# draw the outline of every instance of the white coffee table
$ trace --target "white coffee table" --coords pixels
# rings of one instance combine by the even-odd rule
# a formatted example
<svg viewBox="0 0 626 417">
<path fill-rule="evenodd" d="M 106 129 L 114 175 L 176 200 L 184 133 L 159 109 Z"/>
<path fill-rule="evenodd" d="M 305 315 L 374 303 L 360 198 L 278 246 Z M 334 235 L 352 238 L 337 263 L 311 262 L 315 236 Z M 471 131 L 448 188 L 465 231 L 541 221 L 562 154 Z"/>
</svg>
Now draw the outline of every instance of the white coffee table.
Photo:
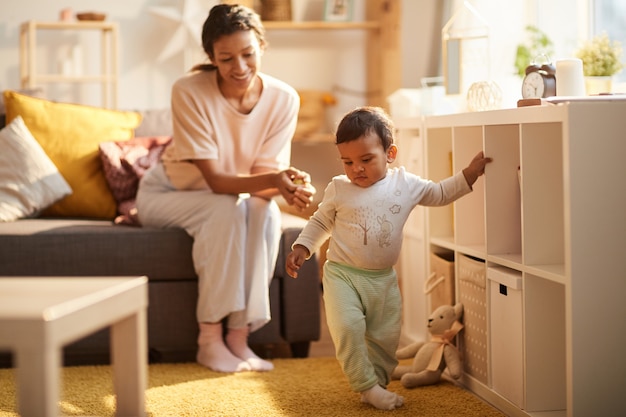
<svg viewBox="0 0 626 417">
<path fill-rule="evenodd" d="M 17 385 L 19 414 L 23 417 L 40 417 L 57 416 L 59 412 L 60 375 L 62 347 L 110 325 L 113 379 L 117 401 L 116 416 L 145 416 L 145 392 L 147 381 L 147 310 L 148 300 L 147 277 L 0 277 L 0 349 L 13 351 Z"/>
</svg>

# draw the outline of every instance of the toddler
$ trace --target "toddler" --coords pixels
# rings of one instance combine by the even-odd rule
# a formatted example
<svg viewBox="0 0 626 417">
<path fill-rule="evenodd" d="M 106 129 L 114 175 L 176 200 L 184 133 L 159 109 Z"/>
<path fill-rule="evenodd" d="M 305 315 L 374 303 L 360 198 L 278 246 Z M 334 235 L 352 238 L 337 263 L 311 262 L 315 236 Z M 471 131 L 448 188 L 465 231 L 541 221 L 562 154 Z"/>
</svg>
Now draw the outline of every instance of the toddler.
<svg viewBox="0 0 626 417">
<path fill-rule="evenodd" d="M 398 149 L 394 142 L 394 128 L 391 120 L 380 107 L 360 107 L 346 114 L 338 125 L 335 142 L 346 174 L 334 177 L 326 187 L 323 200 L 293 245 L 286 261 L 286 270 L 293 277 L 297 277 L 298 268 L 331 236 L 323 276 L 324 298 L 328 325 L 339 362 L 352 390 L 361 394 L 361 401 L 380 409 L 391 410 L 403 405 L 403 397 L 386 389 L 392 372 L 398 363 L 395 353 L 399 343 L 401 320 L 401 298 L 394 266 L 398 258 L 402 241 L 402 229 L 411 211 L 416 205 L 437 206 L 449 204 L 471 191 L 471 187 L 491 160 L 479 152 L 465 169 L 453 176 L 438 183 L 423 179 L 406 171 L 403 167 L 393 168 L 388 167 L 396 158 Z"/>
</svg>

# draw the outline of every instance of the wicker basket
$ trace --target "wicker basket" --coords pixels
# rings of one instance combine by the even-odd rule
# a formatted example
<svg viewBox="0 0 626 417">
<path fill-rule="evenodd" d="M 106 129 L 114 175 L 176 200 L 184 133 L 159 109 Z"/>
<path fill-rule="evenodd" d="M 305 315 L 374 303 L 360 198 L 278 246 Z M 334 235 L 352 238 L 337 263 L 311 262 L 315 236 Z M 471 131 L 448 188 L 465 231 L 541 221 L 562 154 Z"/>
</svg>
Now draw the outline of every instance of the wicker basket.
<svg viewBox="0 0 626 417">
<path fill-rule="evenodd" d="M 473 259 L 463 255 L 459 255 L 456 260 L 458 264 L 458 301 L 464 305 L 463 321 L 465 330 L 461 333 L 459 347 L 464 355 L 464 364 L 465 372 L 484 384 L 488 384 L 488 349 L 487 320 L 486 267 L 485 262 Z"/>
<path fill-rule="evenodd" d="M 287 21 L 292 20 L 292 15 L 291 0 L 261 0 L 261 16 L 262 20 L 267 21 Z"/>
<path fill-rule="evenodd" d="M 454 259 L 453 254 L 439 254 L 431 252 L 430 257 L 431 274 L 425 283 L 424 293 L 429 296 L 430 312 L 432 312 L 438 307 L 442 305 L 455 305 L 455 290 Z"/>
</svg>

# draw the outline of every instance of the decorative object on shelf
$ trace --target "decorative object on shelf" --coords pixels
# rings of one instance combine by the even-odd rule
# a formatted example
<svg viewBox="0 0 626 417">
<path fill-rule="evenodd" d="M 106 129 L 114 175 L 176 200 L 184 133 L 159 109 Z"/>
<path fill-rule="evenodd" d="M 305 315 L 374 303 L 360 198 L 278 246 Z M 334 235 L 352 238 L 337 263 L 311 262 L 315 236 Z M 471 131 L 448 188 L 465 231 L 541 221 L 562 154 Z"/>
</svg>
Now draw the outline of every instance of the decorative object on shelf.
<svg viewBox="0 0 626 417">
<path fill-rule="evenodd" d="M 446 95 L 466 94 L 472 83 L 490 79 L 489 26 L 486 21 L 471 4 L 468 0 L 464 0 L 463 4 L 443 27 L 442 34 L 443 49 L 442 49 L 444 81 Z"/>
<path fill-rule="evenodd" d="M 324 21 L 344 22 L 352 20 L 353 8 L 354 7 L 353 0 L 325 0 L 324 11 Z"/>
<path fill-rule="evenodd" d="M 556 92 L 557 96 L 585 96 L 585 87 L 583 73 L 583 65 L 582 60 L 575 58 L 571 58 L 569 59 L 561 59 L 556 62 L 556 75 L 557 79 Z"/>
<path fill-rule="evenodd" d="M 472 84 L 469 89 L 467 95 L 467 105 L 469 111 L 478 111 L 493 110 L 501 108 L 502 100 L 502 91 L 498 84 L 492 81 L 480 81 Z"/>
<path fill-rule="evenodd" d="M 519 99 L 517 102 L 517 107 L 525 107 L 542 105 L 543 103 L 541 98 L 530 98 L 526 99 Z"/>
<path fill-rule="evenodd" d="M 610 94 L 612 90 L 612 86 L 613 76 L 588 76 L 584 78 L 584 84 L 587 95 L 593 95 Z"/>
<path fill-rule="evenodd" d="M 615 40 L 611 41 L 606 33 L 603 33 L 582 44 L 582 45 L 576 52 L 576 57 L 582 60 L 583 64 L 583 73 L 585 77 L 587 95 L 592 95 L 611 92 L 612 88 L 612 77 L 624 67 L 621 58 L 623 50 L 620 42 Z M 602 77 L 599 81 L 595 81 L 594 77 Z"/>
<path fill-rule="evenodd" d="M 194 50 L 199 55 L 203 53 L 201 42 L 201 34 L 203 23 L 207 16 L 210 9 L 220 1 L 212 0 L 207 5 L 205 1 L 197 0 L 181 0 L 181 7 L 161 6 L 154 6 L 149 9 L 152 14 L 159 16 L 178 25 L 174 33 L 156 60 L 162 62 L 181 52 L 184 52 L 184 68 L 186 72 L 194 63 Z"/>
<path fill-rule="evenodd" d="M 386 98 L 389 108 L 389 114 L 393 119 L 417 117 L 421 115 L 422 93 L 420 89 L 400 88 Z"/>
<path fill-rule="evenodd" d="M 325 109 L 329 106 L 336 104 L 336 97 L 331 93 L 319 90 L 297 90 L 300 97 L 300 109 L 298 115 L 298 120 L 296 129 L 293 140 L 306 140 L 316 133 L 319 133 L 323 127 L 326 120 L 326 114 Z"/>
<path fill-rule="evenodd" d="M 531 63 L 533 58 L 542 55 L 549 56 L 554 55 L 554 45 L 550 38 L 541 30 L 535 26 L 529 24 L 525 29 L 527 39 L 525 43 L 522 43 L 517 46 L 515 62 L 516 73 L 522 78 L 526 75 L 526 67 Z"/>
<path fill-rule="evenodd" d="M 107 18 L 105 13 L 97 12 L 77 12 L 76 15 L 77 20 L 82 21 L 103 21 Z"/>
<path fill-rule="evenodd" d="M 525 68 L 525 76 L 522 82 L 522 98 L 543 98 L 556 95 L 556 69 L 547 56 L 543 55 L 546 59 L 546 63 L 540 65 L 534 61 Z"/>
<path fill-rule="evenodd" d="M 464 328 L 460 321 L 463 314 L 463 304 L 458 303 L 454 305 L 442 305 L 435 309 L 428 318 L 428 329 L 431 335 L 431 340 L 427 342 L 417 342 L 409 345 L 397 351 L 397 359 L 404 359 L 414 358 L 412 365 L 396 367 L 392 375 L 392 379 L 400 379 L 402 384 L 406 388 L 414 388 L 438 383 L 441 379 L 442 372 L 447 367 L 450 376 L 458 380 L 464 371 L 459 351 L 453 343 L 458 332 Z"/>
<path fill-rule="evenodd" d="M 67 22 L 72 20 L 73 14 L 73 12 L 71 8 L 68 7 L 63 9 L 59 12 L 59 20 L 63 22 Z"/>
<path fill-rule="evenodd" d="M 264 21 L 288 21 L 292 20 L 292 11 L 291 0 L 260 0 L 261 6 L 261 19 Z"/>
</svg>

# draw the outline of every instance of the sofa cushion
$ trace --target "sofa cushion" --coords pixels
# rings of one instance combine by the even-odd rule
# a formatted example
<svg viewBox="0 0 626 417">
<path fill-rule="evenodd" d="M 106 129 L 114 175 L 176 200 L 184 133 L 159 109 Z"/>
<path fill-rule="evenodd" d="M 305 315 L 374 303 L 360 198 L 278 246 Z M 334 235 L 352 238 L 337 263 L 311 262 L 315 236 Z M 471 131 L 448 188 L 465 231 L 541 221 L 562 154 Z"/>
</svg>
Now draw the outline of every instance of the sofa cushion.
<svg viewBox="0 0 626 417">
<path fill-rule="evenodd" d="M 21 94 L 27 95 L 33 97 L 41 98 L 45 98 L 45 93 L 43 87 L 35 87 L 33 88 L 25 88 L 21 89 L 13 90 Z M 4 126 L 4 122 L 6 119 L 6 107 L 4 102 L 4 98 L 3 94 L 0 98 L 0 120 L 1 126 Z"/>
<path fill-rule="evenodd" d="M 166 280 L 195 279 L 195 273 L 191 256 L 192 240 L 184 230 L 176 228 L 166 229 L 127 227 L 103 220 L 38 218 L 21 220 L 7 223 L 0 223 L 0 276 L 56 276 L 84 276 L 147 275 L 150 280 Z"/>
<path fill-rule="evenodd" d="M 158 136 L 172 136 L 173 134 L 172 117 L 170 108 L 162 108 L 160 109 L 155 109 L 141 110 L 142 120 L 139 126 L 135 130 L 135 136 L 139 137 Z"/>
<path fill-rule="evenodd" d="M 86 276 L 147 275 L 150 280 L 179 280 L 196 279 L 192 258 L 192 239 L 183 229 L 173 228 L 130 227 L 122 225 L 116 225 L 110 221 L 81 219 L 57 218 L 21 219 L 14 222 L 0 223 L 0 276 Z M 283 213 L 282 220 L 283 230 L 303 227 L 305 219 Z M 276 270 L 284 269 L 280 264 Z"/>
<path fill-rule="evenodd" d="M 22 118 L 18 116 L 7 126 L 0 131 L 0 221 L 13 221 L 17 219 L 36 215 L 43 209 L 71 193 L 71 189 L 58 170 L 25 125 Z"/>
<path fill-rule="evenodd" d="M 53 205 L 42 214 L 49 216 L 87 217 L 113 219 L 116 212 L 116 203 L 107 186 L 98 154 L 98 144 L 103 141 L 130 139 L 141 120 L 141 116 L 138 112 L 118 111 L 77 104 L 59 103 L 20 94 L 14 91 L 4 91 L 4 97 L 8 123 L 20 114 L 28 128 L 72 188 L 73 193 Z"/>
<path fill-rule="evenodd" d="M 116 224 L 139 225 L 139 221 L 137 216 L 135 200 L 140 179 L 146 171 L 159 161 L 161 155 L 172 139 L 168 136 L 158 136 L 156 137 L 136 137 L 127 141 L 107 141 L 99 144 L 99 154 L 101 159 L 106 180 L 117 204 L 117 211 L 119 215 L 113 220 Z"/>
</svg>

